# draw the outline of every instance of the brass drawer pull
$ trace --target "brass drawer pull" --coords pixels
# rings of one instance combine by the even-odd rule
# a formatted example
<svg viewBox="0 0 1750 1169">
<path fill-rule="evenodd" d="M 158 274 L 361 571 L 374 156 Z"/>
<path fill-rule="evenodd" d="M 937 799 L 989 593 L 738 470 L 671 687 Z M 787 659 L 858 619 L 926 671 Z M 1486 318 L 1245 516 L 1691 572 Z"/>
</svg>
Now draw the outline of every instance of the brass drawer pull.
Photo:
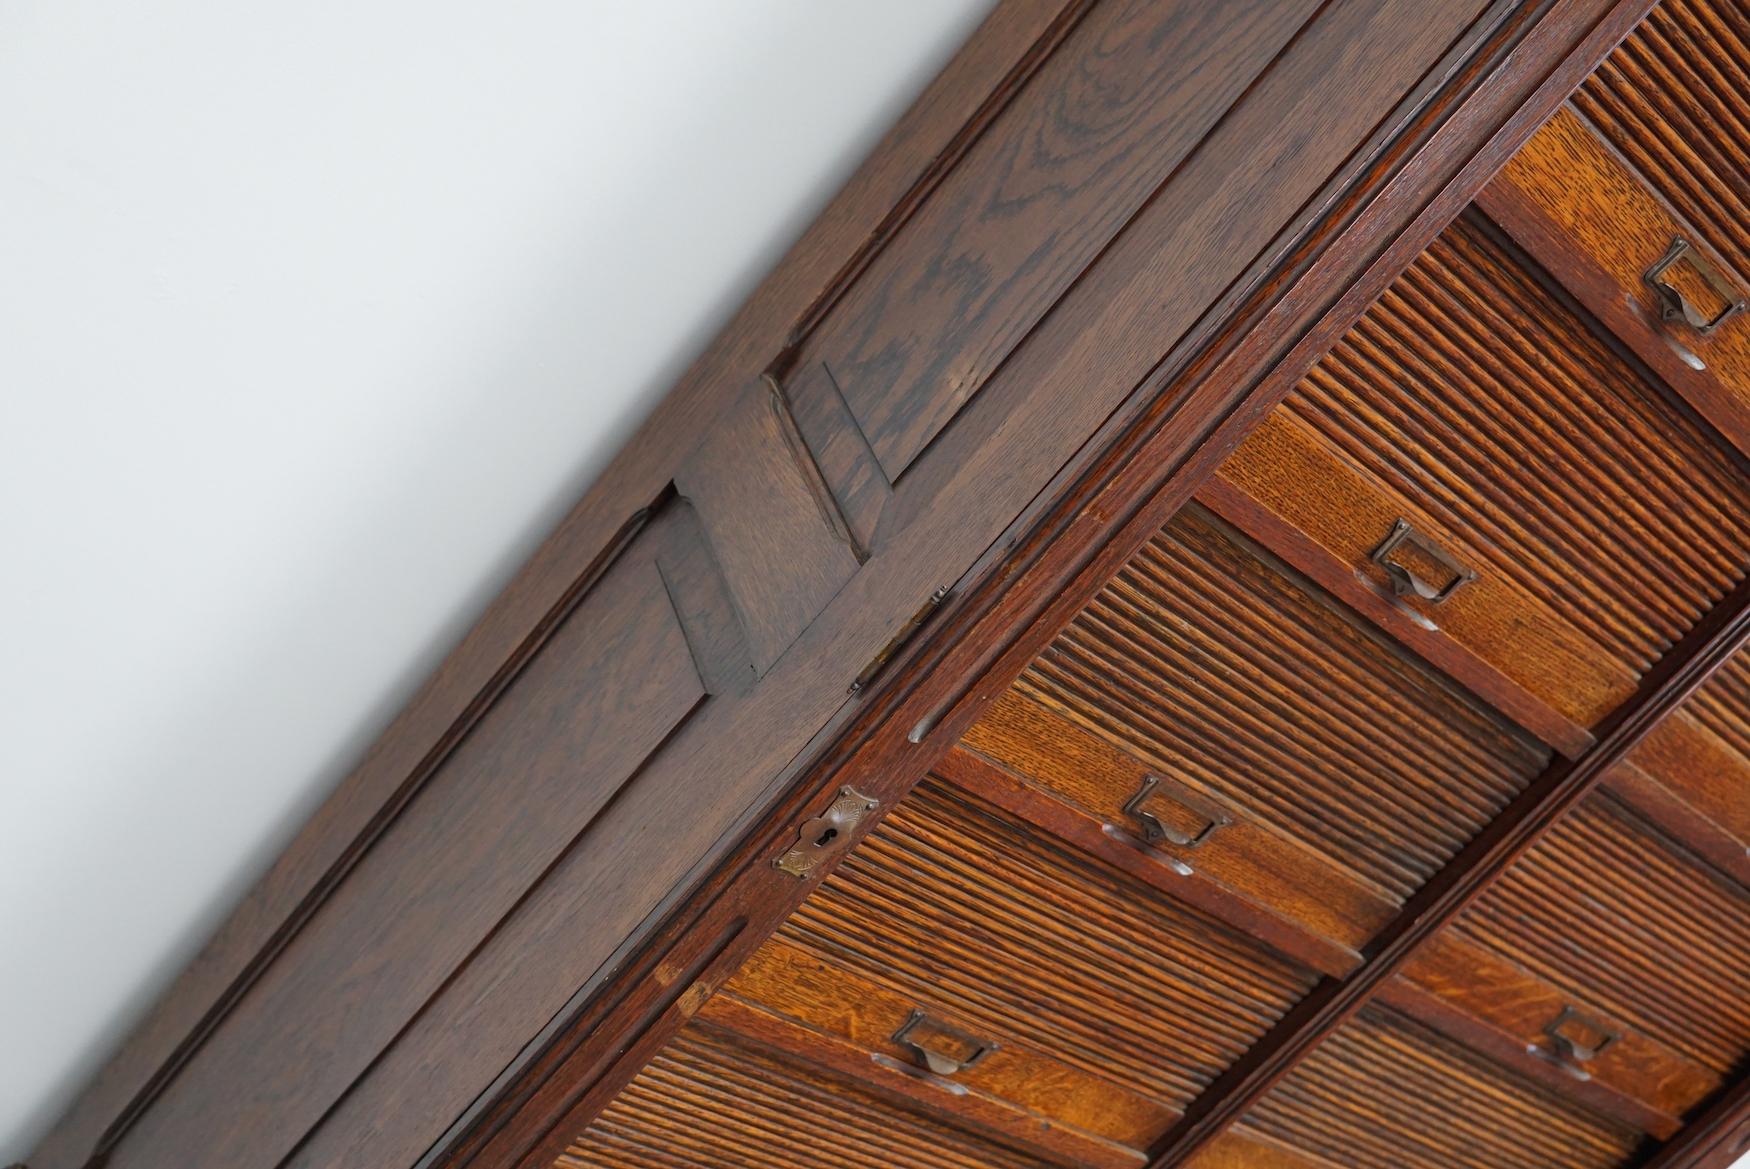
<svg viewBox="0 0 1750 1169">
<path fill-rule="evenodd" d="M 1528 1047 L 1528 1051 L 1552 1062 L 1577 1079 L 1584 1081 L 1591 1080 L 1591 1073 L 1583 1066 L 1599 1056 L 1620 1038 L 1620 1034 L 1602 1023 L 1570 1006 L 1565 1006 L 1556 1018 L 1543 1029 L 1549 1045 L 1534 1043 Z"/>
<path fill-rule="evenodd" d="M 1677 236 L 1664 256 L 1644 274 L 1643 279 L 1654 292 L 1659 302 L 1662 320 L 1681 321 L 1704 336 L 1711 333 L 1726 321 L 1745 309 L 1747 302 L 1716 267 L 1708 261 L 1683 237 Z M 1678 263 L 1684 260 L 1702 278 L 1726 306 L 1711 318 L 1687 298 L 1682 291 L 1665 279 L 1665 274 Z"/>
<path fill-rule="evenodd" d="M 921 1009 L 914 1009 L 906 1021 L 892 1037 L 892 1041 L 912 1053 L 922 1067 L 938 1076 L 951 1077 L 974 1066 L 1000 1046 L 993 1041 L 986 1040 L 931 1016 Z"/>
<path fill-rule="evenodd" d="M 1121 809 L 1140 824 L 1143 838 L 1150 844 L 1168 843 L 1186 850 L 1198 848 L 1219 829 L 1232 823 L 1232 817 L 1223 809 L 1182 784 L 1156 776 L 1150 775 L 1145 777 L 1139 789 Z M 1163 800 L 1187 810 L 1199 819 L 1200 827 L 1194 832 L 1179 831 L 1166 823 L 1147 806 L 1151 800 Z"/>
<path fill-rule="evenodd" d="M 1407 520 L 1399 518 L 1380 545 L 1373 551 L 1370 558 L 1386 571 L 1394 595 L 1400 597 L 1413 596 L 1437 605 L 1449 600 L 1459 589 L 1477 579 L 1476 571 L 1464 565 L 1416 530 Z M 1447 572 L 1448 578 L 1442 583 L 1432 583 L 1419 576 L 1409 567 L 1391 558 L 1401 548 L 1411 548 Z"/>
</svg>

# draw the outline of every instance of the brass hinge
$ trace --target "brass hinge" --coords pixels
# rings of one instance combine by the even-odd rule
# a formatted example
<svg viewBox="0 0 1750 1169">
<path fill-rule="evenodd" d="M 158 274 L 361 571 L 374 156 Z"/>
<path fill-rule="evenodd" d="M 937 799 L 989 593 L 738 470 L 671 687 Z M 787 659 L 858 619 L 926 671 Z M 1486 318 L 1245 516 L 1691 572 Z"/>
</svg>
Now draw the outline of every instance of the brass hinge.
<svg viewBox="0 0 1750 1169">
<path fill-rule="evenodd" d="M 853 697 L 863 691 L 899 652 L 909 642 L 940 607 L 950 593 L 950 586 L 941 586 L 928 599 L 900 628 L 857 675 L 846 690 Z"/>
</svg>

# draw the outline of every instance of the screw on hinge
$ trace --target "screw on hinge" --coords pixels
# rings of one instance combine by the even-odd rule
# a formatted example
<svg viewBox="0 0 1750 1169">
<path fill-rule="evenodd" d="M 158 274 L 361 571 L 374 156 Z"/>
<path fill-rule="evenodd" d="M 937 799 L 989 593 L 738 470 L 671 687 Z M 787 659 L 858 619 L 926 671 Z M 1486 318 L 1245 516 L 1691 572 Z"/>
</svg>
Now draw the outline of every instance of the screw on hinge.
<svg viewBox="0 0 1750 1169">
<path fill-rule="evenodd" d="M 847 693 L 854 696 L 862 692 L 923 626 L 946 599 L 950 592 L 949 586 L 940 586 L 929 598 L 904 624 L 858 674 L 848 687 Z"/>
</svg>

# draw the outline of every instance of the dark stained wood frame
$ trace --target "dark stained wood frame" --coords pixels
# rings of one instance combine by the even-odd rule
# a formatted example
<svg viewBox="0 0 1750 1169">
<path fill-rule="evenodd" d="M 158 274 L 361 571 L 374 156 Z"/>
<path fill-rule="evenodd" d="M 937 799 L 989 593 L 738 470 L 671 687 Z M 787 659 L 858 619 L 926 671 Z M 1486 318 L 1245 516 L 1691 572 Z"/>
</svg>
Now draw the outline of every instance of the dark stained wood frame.
<svg viewBox="0 0 1750 1169">
<path fill-rule="evenodd" d="M 1681 1134 L 1658 1151 L 1643 1169 L 1726 1169 L 1739 1157 L 1750 1151 L 1750 1074 L 1725 1091 L 1702 1115 L 1691 1122 Z"/>
<path fill-rule="evenodd" d="M 965 577 L 939 616 L 896 660 L 849 721 L 822 731 L 790 788 L 761 815 L 729 858 L 648 923 L 419 1163 L 422 1167 L 546 1165 L 815 885 L 775 875 L 765 861 L 842 782 L 893 804 L 938 760 L 1047 641 L 1200 486 L 1216 466 L 1651 7 L 1652 0 L 1547 0 L 1494 6 L 1481 49 L 1455 62 L 1428 106 L 1390 139 L 1277 268 L 1230 292 Z M 640 525 L 744 371 L 779 352 L 777 369 L 1015 91 L 1091 6 L 1091 0 L 1013 0 L 999 7 L 784 260 L 390 728 L 38 1150 L 36 1169 L 95 1165 L 354 864 Z M 1416 945 L 1458 914 L 1602 778 L 1650 727 L 1750 637 L 1750 595 L 1742 588 L 1679 646 L 1591 746 L 1555 766 L 1414 899 L 1348 974 L 1329 979 L 1199 1101 L 1157 1150 L 1150 1166 L 1180 1165 L 1221 1132 L 1327 1034 L 1380 992 Z M 1750 1093 L 1740 1084 L 1655 1158 L 1660 1169 L 1707 1169 L 1750 1121 Z"/>
<path fill-rule="evenodd" d="M 577 504 L 519 571 L 228 918 L 31 1154 L 32 1169 L 66 1169 L 102 1161 L 144 1109 L 342 880 L 536 651 L 587 586 L 634 536 L 652 502 L 663 495 L 685 455 L 710 428 L 747 375 L 794 344 L 798 322 L 807 320 L 878 250 L 1022 83 L 1091 6 L 1092 0 L 1009 0 L 997 8 L 928 87 L 676 384 Z"/>
<path fill-rule="evenodd" d="M 1366 962 L 1346 979 L 1324 981 L 1265 1038 L 1199 1097 L 1150 1162 L 1150 1169 L 1183 1164 L 1235 1121 L 1324 1039 L 1371 1001 L 1424 941 L 1440 931 L 1480 897 L 1525 852 L 1586 797 L 1662 718 L 1673 711 L 1750 641 L 1750 582 L 1746 582 L 1712 611 L 1648 676 L 1634 699 L 1609 719 L 1596 746 L 1576 760 L 1560 759 L 1415 895 L 1370 947 Z"/>
<path fill-rule="evenodd" d="M 517 1075 L 510 1075 L 421 1166 L 533 1166 L 547 1165 L 816 883 L 773 888 L 760 861 L 782 843 L 788 826 L 846 782 L 892 805 L 953 744 L 984 708 L 1125 560 L 1175 512 L 1251 428 L 1453 217 L 1652 5 L 1637 1 L 1611 5 L 1555 4 L 1503 30 L 1494 56 L 1480 54 L 1445 115 L 1422 140 L 1408 142 L 1363 205 L 1334 227 L 1321 252 L 1268 288 L 1194 359 L 1156 373 L 1151 397 L 1179 377 L 1196 385 L 1172 410 L 1147 413 L 1088 473 L 1078 491 L 1014 555 L 1023 564 L 982 612 L 968 613 L 979 597 L 962 597 L 901 664 L 916 680 L 910 694 L 886 693 L 852 735 L 865 735 L 857 751 L 829 753 L 776 817 L 736 853 L 737 877 L 718 876 L 694 898 L 702 907 L 676 915 L 627 973 L 625 996 L 578 1001 L 577 1014 L 542 1037 L 546 1048 Z"/>
</svg>

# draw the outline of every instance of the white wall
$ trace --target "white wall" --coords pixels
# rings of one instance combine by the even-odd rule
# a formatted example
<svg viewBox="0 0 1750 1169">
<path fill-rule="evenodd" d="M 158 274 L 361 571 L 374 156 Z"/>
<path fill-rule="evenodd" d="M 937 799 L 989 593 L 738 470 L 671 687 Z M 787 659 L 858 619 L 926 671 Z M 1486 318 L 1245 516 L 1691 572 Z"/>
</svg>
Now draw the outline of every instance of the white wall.
<svg viewBox="0 0 1750 1169">
<path fill-rule="evenodd" d="M 557 0 L 305 0 L 297 4 L 9 0 L 0 19 L 0 690 L 0 1163 L 22 1155 L 85 1078 L 758 278 L 983 13 L 990 0 L 691 0 L 630 4 Z"/>
</svg>

